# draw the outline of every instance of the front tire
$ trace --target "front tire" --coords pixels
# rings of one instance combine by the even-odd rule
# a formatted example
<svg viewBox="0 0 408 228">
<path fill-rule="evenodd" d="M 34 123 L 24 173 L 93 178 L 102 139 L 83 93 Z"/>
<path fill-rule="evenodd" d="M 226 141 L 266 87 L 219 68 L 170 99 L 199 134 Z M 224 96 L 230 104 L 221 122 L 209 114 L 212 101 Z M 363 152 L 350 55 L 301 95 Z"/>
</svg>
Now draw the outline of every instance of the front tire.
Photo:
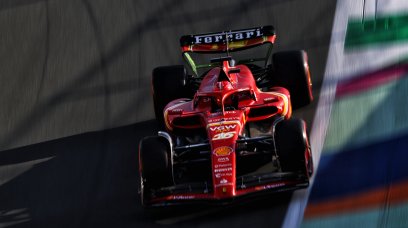
<svg viewBox="0 0 408 228">
<path fill-rule="evenodd" d="M 313 165 L 310 147 L 308 142 L 308 138 L 306 130 L 306 125 L 304 121 L 300 119 L 292 118 L 288 120 L 284 120 L 277 124 L 275 131 L 275 140 L 280 163 L 283 172 L 302 172 L 310 176 L 313 171 Z"/>
<path fill-rule="evenodd" d="M 139 145 L 139 159 L 140 181 L 140 192 L 141 202 L 143 206 L 148 206 L 151 199 L 151 195 L 153 190 L 163 187 L 171 186 L 173 182 L 169 143 L 167 142 L 165 138 L 158 136 L 145 137 L 147 138 L 142 139 Z"/>
</svg>

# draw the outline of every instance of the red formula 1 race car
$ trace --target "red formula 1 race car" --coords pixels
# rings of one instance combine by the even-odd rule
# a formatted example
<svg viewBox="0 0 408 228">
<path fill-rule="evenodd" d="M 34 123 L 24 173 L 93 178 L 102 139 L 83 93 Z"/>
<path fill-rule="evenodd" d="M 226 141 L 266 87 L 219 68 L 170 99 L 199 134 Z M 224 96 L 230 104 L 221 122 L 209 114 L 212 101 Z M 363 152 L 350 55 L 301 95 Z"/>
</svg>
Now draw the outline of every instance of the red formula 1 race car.
<svg viewBox="0 0 408 228">
<path fill-rule="evenodd" d="M 190 76 L 184 66 L 171 66 L 159 67 L 153 70 L 152 82 L 154 105 L 156 117 L 163 129 L 157 136 L 147 137 L 141 140 L 139 147 L 140 189 L 141 202 L 145 206 L 154 206 L 169 205 L 191 202 L 230 202 L 234 199 L 252 195 L 291 190 L 307 187 L 313 171 L 313 163 L 304 120 L 291 118 L 292 110 L 309 104 L 312 100 L 311 82 L 306 52 L 302 51 L 289 51 L 270 54 L 276 37 L 273 26 L 264 26 L 255 28 L 206 34 L 182 36 L 180 40 L 183 56 L 192 72 Z"/>
</svg>

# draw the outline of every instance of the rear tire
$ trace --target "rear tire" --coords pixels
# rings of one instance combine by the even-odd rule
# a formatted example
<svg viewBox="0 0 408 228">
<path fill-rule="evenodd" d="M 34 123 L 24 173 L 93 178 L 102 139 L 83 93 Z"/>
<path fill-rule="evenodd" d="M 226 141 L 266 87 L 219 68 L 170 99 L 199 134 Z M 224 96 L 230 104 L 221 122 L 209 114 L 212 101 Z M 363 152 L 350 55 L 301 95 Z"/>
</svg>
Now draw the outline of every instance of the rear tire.
<svg viewBox="0 0 408 228">
<path fill-rule="evenodd" d="M 187 73 L 185 67 L 182 65 L 176 65 L 172 66 L 166 66 L 158 67 L 153 70 L 152 77 L 152 85 L 154 106 L 155 116 L 159 123 L 160 127 L 164 128 L 164 119 L 163 110 L 166 105 L 173 100 L 181 98 L 185 98 L 189 96 L 187 85 Z"/>
<path fill-rule="evenodd" d="M 172 185 L 173 181 L 172 172 L 169 143 L 163 137 L 157 136 L 145 137 L 147 138 L 142 139 L 139 145 L 139 152 L 140 186 L 140 194 L 142 205 L 147 206 L 149 203 L 151 194 L 151 190 Z"/>
<path fill-rule="evenodd" d="M 304 121 L 300 119 L 292 118 L 288 120 L 284 120 L 277 124 L 275 131 L 275 140 L 280 163 L 283 172 L 298 172 L 300 171 L 308 175 L 309 175 L 309 170 L 306 166 L 306 158 L 310 157 L 305 153 L 310 153 L 310 149 L 308 144 L 308 140 L 306 132 L 306 125 Z M 310 164 L 308 160 L 308 164 Z"/>
<path fill-rule="evenodd" d="M 295 109 L 300 108 L 307 105 L 311 103 L 313 99 L 312 90 L 312 86 L 308 64 L 307 53 L 302 50 L 298 50 L 294 51 L 287 51 L 274 53 L 272 57 L 273 65 L 273 69 L 271 79 L 273 86 L 278 86 L 283 87 L 289 90 L 291 97 L 292 108 Z"/>
</svg>

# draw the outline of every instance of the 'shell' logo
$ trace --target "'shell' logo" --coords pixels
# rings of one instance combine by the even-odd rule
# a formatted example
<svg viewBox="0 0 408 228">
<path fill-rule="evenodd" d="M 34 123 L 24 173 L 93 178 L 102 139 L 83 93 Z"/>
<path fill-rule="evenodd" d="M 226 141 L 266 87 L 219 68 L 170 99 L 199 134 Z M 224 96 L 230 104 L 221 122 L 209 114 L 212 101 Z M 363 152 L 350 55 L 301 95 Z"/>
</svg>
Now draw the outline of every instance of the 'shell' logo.
<svg viewBox="0 0 408 228">
<path fill-rule="evenodd" d="M 233 152 L 233 149 L 231 147 L 223 146 L 221 147 L 219 147 L 214 150 L 214 154 L 217 156 L 227 156 Z"/>
</svg>

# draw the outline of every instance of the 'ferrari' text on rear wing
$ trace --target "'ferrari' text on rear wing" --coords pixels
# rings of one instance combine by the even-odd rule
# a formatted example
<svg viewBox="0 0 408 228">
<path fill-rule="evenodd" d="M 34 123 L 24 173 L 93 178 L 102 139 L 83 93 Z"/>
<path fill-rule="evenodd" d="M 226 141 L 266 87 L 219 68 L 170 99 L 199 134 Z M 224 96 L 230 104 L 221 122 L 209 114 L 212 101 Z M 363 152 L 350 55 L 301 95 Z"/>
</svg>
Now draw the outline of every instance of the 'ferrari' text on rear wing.
<svg viewBox="0 0 408 228">
<path fill-rule="evenodd" d="M 274 43 L 275 37 L 275 32 L 273 26 L 265 26 L 259 27 L 246 29 L 225 31 L 221 32 L 204 34 L 188 35 L 183 36 L 180 38 L 180 42 L 183 52 L 219 52 L 234 51 L 262 44 L 267 42 Z"/>
</svg>

